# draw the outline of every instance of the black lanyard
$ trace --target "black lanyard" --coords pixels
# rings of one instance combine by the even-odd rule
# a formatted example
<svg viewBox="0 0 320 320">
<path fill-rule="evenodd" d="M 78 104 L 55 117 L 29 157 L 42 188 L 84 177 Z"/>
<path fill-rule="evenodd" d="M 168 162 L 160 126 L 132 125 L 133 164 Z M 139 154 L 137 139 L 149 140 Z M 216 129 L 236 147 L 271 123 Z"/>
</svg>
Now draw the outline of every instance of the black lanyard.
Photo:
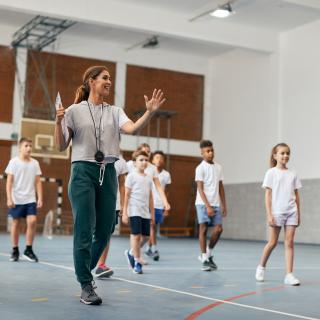
<svg viewBox="0 0 320 320">
<path fill-rule="evenodd" d="M 103 109 L 104 111 L 103 104 L 102 102 L 101 109 L 101 115 L 99 123 L 99 128 L 98 126 L 99 131 L 99 135 L 97 137 L 96 128 L 96 124 L 91 110 L 88 100 L 87 102 L 90 113 L 94 126 L 94 131 L 96 142 L 96 150 L 97 152 L 101 152 L 100 148 L 101 146 L 101 125 L 103 114 Z M 98 145 L 98 141 L 99 139 L 99 143 Z"/>
</svg>

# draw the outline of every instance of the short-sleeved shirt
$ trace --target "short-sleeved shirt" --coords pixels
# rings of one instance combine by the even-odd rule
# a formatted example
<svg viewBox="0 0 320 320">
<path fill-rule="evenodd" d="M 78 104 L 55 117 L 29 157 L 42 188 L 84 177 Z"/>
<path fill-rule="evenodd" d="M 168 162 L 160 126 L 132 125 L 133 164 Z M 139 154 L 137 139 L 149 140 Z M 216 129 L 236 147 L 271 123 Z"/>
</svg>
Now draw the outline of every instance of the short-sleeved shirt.
<svg viewBox="0 0 320 320">
<path fill-rule="evenodd" d="M 4 173 L 13 175 L 12 198 L 14 204 L 19 205 L 36 202 L 35 182 L 36 176 L 42 175 L 39 163 L 36 159 L 31 158 L 30 161 L 22 161 L 19 157 L 15 157 L 10 160 L 8 165 Z"/>
<path fill-rule="evenodd" d="M 118 178 L 121 175 L 128 173 L 126 162 L 123 158 L 124 157 L 120 156 L 119 160 L 116 161 L 114 165 L 116 172 Z M 117 195 L 116 210 L 120 210 L 121 208 L 120 203 L 120 199 L 119 184 L 118 186 Z"/>
<path fill-rule="evenodd" d="M 143 218 L 149 219 L 151 218 L 149 204 L 150 197 L 150 193 L 152 190 L 152 185 L 153 183 L 151 178 L 147 175 L 142 175 L 135 171 L 129 173 L 125 181 L 125 186 L 131 189 L 128 206 L 128 216 L 130 217 L 135 216 L 139 216 Z"/>
<path fill-rule="evenodd" d="M 98 149 L 104 153 L 106 162 L 113 162 L 119 158 L 120 148 L 120 129 L 124 124 L 130 120 L 121 108 L 104 103 L 103 105 L 93 105 L 85 101 L 83 101 L 77 104 L 74 104 L 67 108 L 65 114 L 66 126 L 70 128 L 73 132 L 72 143 L 72 154 L 71 161 L 95 161 L 94 156 Z M 100 144 L 99 141 L 99 133 L 100 135 Z M 95 140 L 97 136 L 98 141 Z"/>
<path fill-rule="evenodd" d="M 262 188 L 270 188 L 272 191 L 272 215 L 279 215 L 287 213 L 292 213 L 297 211 L 297 207 L 296 200 L 295 190 L 300 189 L 302 186 L 300 181 L 296 173 L 288 169 L 283 170 L 273 167 L 266 172 L 263 183 Z"/>
<path fill-rule="evenodd" d="M 163 188 L 164 191 L 166 186 L 167 185 L 171 184 L 171 176 L 169 172 L 165 170 L 162 170 L 158 175 L 159 180 L 162 188 Z M 154 207 L 158 209 L 164 209 L 164 205 L 162 200 L 154 184 L 153 185 L 153 190 Z"/>
<path fill-rule="evenodd" d="M 219 206 L 220 204 L 219 185 L 220 181 L 223 181 L 223 177 L 222 166 L 217 163 L 209 163 L 203 160 L 197 167 L 195 173 L 195 181 L 203 181 L 203 186 L 204 192 L 210 205 L 213 206 Z M 198 190 L 197 191 L 196 201 L 195 204 L 198 205 L 204 205 L 203 201 Z"/>
</svg>

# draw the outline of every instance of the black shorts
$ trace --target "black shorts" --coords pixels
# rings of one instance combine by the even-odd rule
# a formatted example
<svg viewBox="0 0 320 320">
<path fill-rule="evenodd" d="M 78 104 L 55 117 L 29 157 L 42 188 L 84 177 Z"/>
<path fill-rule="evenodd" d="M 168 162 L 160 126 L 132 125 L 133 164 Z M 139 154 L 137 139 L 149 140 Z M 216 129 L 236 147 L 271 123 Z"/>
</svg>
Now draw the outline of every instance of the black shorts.
<svg viewBox="0 0 320 320">
<path fill-rule="evenodd" d="M 31 202 L 33 203 L 29 203 L 21 205 L 15 205 L 15 207 L 8 210 L 8 214 L 14 219 L 25 218 L 29 215 L 37 215 L 37 207 L 35 202 Z"/>
<path fill-rule="evenodd" d="M 146 219 L 139 216 L 132 216 L 134 217 L 130 217 L 130 234 L 137 235 L 150 236 L 150 219 Z"/>
</svg>

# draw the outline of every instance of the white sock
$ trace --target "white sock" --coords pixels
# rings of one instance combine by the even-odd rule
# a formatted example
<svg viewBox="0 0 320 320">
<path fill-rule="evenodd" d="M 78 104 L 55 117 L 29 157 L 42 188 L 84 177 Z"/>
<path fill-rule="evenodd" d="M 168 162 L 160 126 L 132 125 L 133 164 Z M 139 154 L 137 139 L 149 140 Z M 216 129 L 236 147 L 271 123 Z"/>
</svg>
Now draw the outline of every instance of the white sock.
<svg viewBox="0 0 320 320">
<path fill-rule="evenodd" d="M 208 248 L 206 248 L 206 252 L 207 258 L 208 258 L 212 257 L 212 254 L 213 248 L 206 247 Z"/>
<path fill-rule="evenodd" d="M 207 254 L 206 253 L 202 253 L 201 256 L 202 262 L 206 261 L 207 259 Z"/>
<path fill-rule="evenodd" d="M 131 255 L 133 255 L 133 251 L 132 248 L 130 248 L 129 253 Z"/>
<path fill-rule="evenodd" d="M 156 245 L 152 245 L 151 247 L 151 251 L 154 252 L 157 250 L 157 246 Z"/>
</svg>

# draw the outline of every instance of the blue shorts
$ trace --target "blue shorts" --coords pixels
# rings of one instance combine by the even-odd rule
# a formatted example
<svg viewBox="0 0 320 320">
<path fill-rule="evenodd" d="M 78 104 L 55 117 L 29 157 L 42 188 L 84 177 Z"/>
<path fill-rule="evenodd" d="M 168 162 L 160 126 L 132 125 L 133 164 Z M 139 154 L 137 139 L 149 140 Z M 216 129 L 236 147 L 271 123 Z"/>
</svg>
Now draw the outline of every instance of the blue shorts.
<svg viewBox="0 0 320 320">
<path fill-rule="evenodd" d="M 196 205 L 197 217 L 199 225 L 200 224 L 206 223 L 209 226 L 222 225 L 222 216 L 220 207 L 216 206 L 212 207 L 213 208 L 215 213 L 214 216 L 210 217 L 208 216 L 207 211 L 205 205 Z"/>
<path fill-rule="evenodd" d="M 14 219 L 22 218 L 26 218 L 29 215 L 37 215 L 37 209 L 36 204 L 34 201 L 33 203 L 29 203 L 21 205 L 15 205 L 15 207 L 8 210 L 8 215 L 9 215 Z"/>
<path fill-rule="evenodd" d="M 135 235 L 137 235 L 150 236 L 150 219 L 143 218 L 139 216 L 134 216 L 129 218 L 130 220 L 130 234 Z"/>
<path fill-rule="evenodd" d="M 155 224 L 162 224 L 164 219 L 164 209 L 161 209 L 155 208 Z"/>
</svg>

